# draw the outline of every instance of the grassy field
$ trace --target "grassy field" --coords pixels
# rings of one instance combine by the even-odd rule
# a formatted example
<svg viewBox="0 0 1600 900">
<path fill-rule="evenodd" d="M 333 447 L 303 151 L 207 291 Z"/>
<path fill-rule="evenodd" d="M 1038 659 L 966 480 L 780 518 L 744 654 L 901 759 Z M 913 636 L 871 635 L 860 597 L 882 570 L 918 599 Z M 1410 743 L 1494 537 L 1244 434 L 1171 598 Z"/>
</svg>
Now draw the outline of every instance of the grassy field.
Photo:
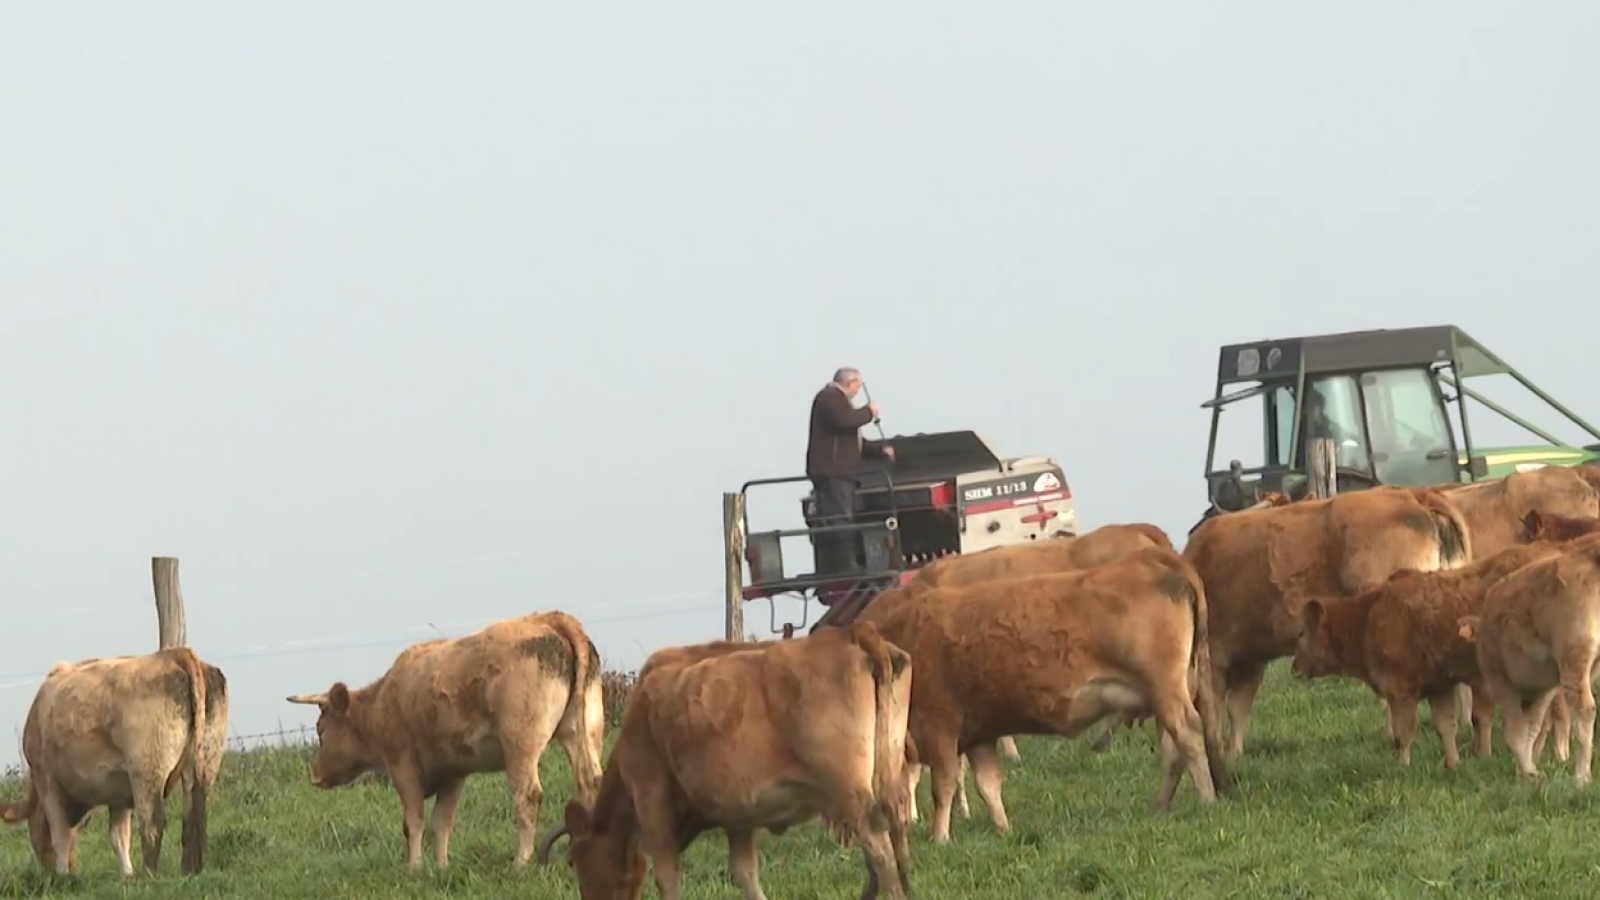
<svg viewBox="0 0 1600 900">
<path fill-rule="evenodd" d="M 1237 794 L 1212 809 L 1200 809 L 1186 780 L 1170 817 L 1153 817 L 1148 808 L 1158 783 L 1158 759 L 1148 732 L 1121 732 L 1109 753 L 1091 754 L 1085 741 L 1019 738 L 1022 761 L 1009 764 L 1006 797 L 1014 831 L 1003 840 L 991 832 L 978 794 L 969 788 L 974 820 L 955 819 L 952 843 L 938 849 L 926 844 L 927 778 L 920 789 L 924 821 L 914 826 L 915 884 L 922 898 L 1021 900 L 1080 896 L 1220 898 L 1593 897 L 1600 878 L 1600 793 L 1574 789 L 1569 770 L 1546 761 L 1543 785 L 1520 785 L 1497 733 L 1493 759 L 1466 758 L 1454 775 L 1441 769 L 1437 737 L 1423 727 L 1410 770 L 1400 769 L 1383 739 L 1380 707 L 1364 690 L 1349 682 L 1293 683 L 1280 662 L 1263 690 L 1251 746 L 1236 766 Z M 213 798 L 209 871 L 191 880 L 177 876 L 178 830 L 170 826 L 161 876 L 120 884 L 106 837 L 104 811 L 94 813 L 81 840 L 79 877 L 60 881 L 38 872 L 20 826 L 0 832 L 0 896 L 183 898 L 576 898 L 576 886 L 561 857 L 548 867 L 512 868 L 513 832 L 503 776 L 479 776 L 470 784 L 453 836 L 451 869 L 410 875 L 403 870 L 398 803 L 388 786 L 369 780 L 335 792 L 317 791 L 306 782 L 308 748 L 288 747 L 230 754 Z M 864 877 L 858 850 L 842 851 L 813 825 L 762 843 L 762 883 L 772 898 L 857 897 Z M 720 833 L 711 833 L 692 848 L 686 863 L 685 895 L 694 898 L 736 898 Z M 557 816 L 569 793 L 566 761 L 554 748 L 545 759 L 545 823 Z M 6 797 L 17 796 L 14 780 L 2 786 Z"/>
</svg>

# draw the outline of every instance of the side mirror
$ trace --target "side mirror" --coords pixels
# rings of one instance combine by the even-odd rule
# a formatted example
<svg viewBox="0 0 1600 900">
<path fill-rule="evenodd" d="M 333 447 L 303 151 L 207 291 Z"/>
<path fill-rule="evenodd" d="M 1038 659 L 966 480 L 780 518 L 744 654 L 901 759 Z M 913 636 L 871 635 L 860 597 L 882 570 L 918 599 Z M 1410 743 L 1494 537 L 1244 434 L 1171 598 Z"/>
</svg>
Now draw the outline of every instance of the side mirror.
<svg viewBox="0 0 1600 900">
<path fill-rule="evenodd" d="M 1475 480 L 1487 477 L 1489 468 L 1486 458 L 1482 456 L 1474 456 L 1469 459 L 1469 472 Z"/>
</svg>

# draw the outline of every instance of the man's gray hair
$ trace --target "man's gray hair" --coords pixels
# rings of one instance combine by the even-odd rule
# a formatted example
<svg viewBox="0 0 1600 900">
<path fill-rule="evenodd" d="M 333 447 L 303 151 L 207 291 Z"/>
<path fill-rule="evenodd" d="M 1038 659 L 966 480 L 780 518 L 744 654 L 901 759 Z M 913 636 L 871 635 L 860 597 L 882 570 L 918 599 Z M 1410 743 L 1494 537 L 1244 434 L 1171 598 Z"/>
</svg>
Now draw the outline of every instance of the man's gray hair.
<svg viewBox="0 0 1600 900">
<path fill-rule="evenodd" d="M 861 373 L 857 368 L 851 367 L 842 367 L 837 369 L 833 376 L 832 381 L 836 384 L 841 385 L 845 385 L 852 381 L 861 379 Z"/>
</svg>

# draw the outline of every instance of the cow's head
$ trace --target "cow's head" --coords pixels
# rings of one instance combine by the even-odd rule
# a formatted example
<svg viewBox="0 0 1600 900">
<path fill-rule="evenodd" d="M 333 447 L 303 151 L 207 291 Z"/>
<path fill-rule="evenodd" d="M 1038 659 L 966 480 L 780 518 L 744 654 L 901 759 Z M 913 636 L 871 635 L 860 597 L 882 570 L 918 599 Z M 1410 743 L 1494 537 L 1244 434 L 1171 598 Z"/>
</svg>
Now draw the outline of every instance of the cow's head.
<svg viewBox="0 0 1600 900">
<path fill-rule="evenodd" d="M 547 862 L 549 853 L 557 839 L 564 835 L 569 838 L 568 861 L 578 880 L 581 900 L 636 900 L 641 896 L 647 862 L 640 850 L 637 835 L 618 834 L 613 823 L 596 821 L 592 811 L 579 800 L 573 799 L 566 805 L 563 822 L 552 829 L 538 844 L 536 858 L 541 863 Z"/>
<path fill-rule="evenodd" d="M 1306 602 L 1302 611 L 1301 630 L 1291 665 L 1291 672 L 1295 677 L 1306 679 L 1320 677 L 1338 671 L 1340 667 L 1333 636 L 1328 625 L 1325 607 L 1320 601 L 1313 599 Z"/>
<path fill-rule="evenodd" d="M 1600 518 L 1586 517 L 1570 517 L 1555 515 L 1532 509 L 1524 518 L 1521 542 L 1528 543 L 1545 541 L 1554 542 L 1568 541 L 1600 532 Z"/>
<path fill-rule="evenodd" d="M 348 685 L 338 681 L 324 694 L 291 696 L 286 699 L 292 703 L 318 706 L 320 711 L 316 726 L 318 737 L 318 750 L 312 765 L 311 781 L 314 786 L 325 788 L 339 787 L 350 783 L 362 774 L 382 768 L 382 759 L 369 738 L 352 716 L 352 697 Z"/>
</svg>

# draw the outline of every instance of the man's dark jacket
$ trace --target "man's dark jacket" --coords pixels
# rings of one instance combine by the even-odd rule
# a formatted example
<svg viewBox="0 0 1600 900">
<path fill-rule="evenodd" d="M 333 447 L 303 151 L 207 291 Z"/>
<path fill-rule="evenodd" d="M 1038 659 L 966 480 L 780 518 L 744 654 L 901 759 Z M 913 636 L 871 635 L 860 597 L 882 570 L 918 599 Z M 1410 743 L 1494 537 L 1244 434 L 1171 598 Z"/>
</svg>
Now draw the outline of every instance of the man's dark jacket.
<svg viewBox="0 0 1600 900">
<path fill-rule="evenodd" d="M 855 408 L 842 390 L 830 383 L 822 388 L 815 397 L 811 409 L 808 445 L 806 459 L 806 475 L 813 477 L 849 477 L 859 475 L 864 468 L 863 458 L 883 458 L 882 442 L 864 439 L 859 435 L 859 429 L 873 420 L 869 407 Z"/>
</svg>

